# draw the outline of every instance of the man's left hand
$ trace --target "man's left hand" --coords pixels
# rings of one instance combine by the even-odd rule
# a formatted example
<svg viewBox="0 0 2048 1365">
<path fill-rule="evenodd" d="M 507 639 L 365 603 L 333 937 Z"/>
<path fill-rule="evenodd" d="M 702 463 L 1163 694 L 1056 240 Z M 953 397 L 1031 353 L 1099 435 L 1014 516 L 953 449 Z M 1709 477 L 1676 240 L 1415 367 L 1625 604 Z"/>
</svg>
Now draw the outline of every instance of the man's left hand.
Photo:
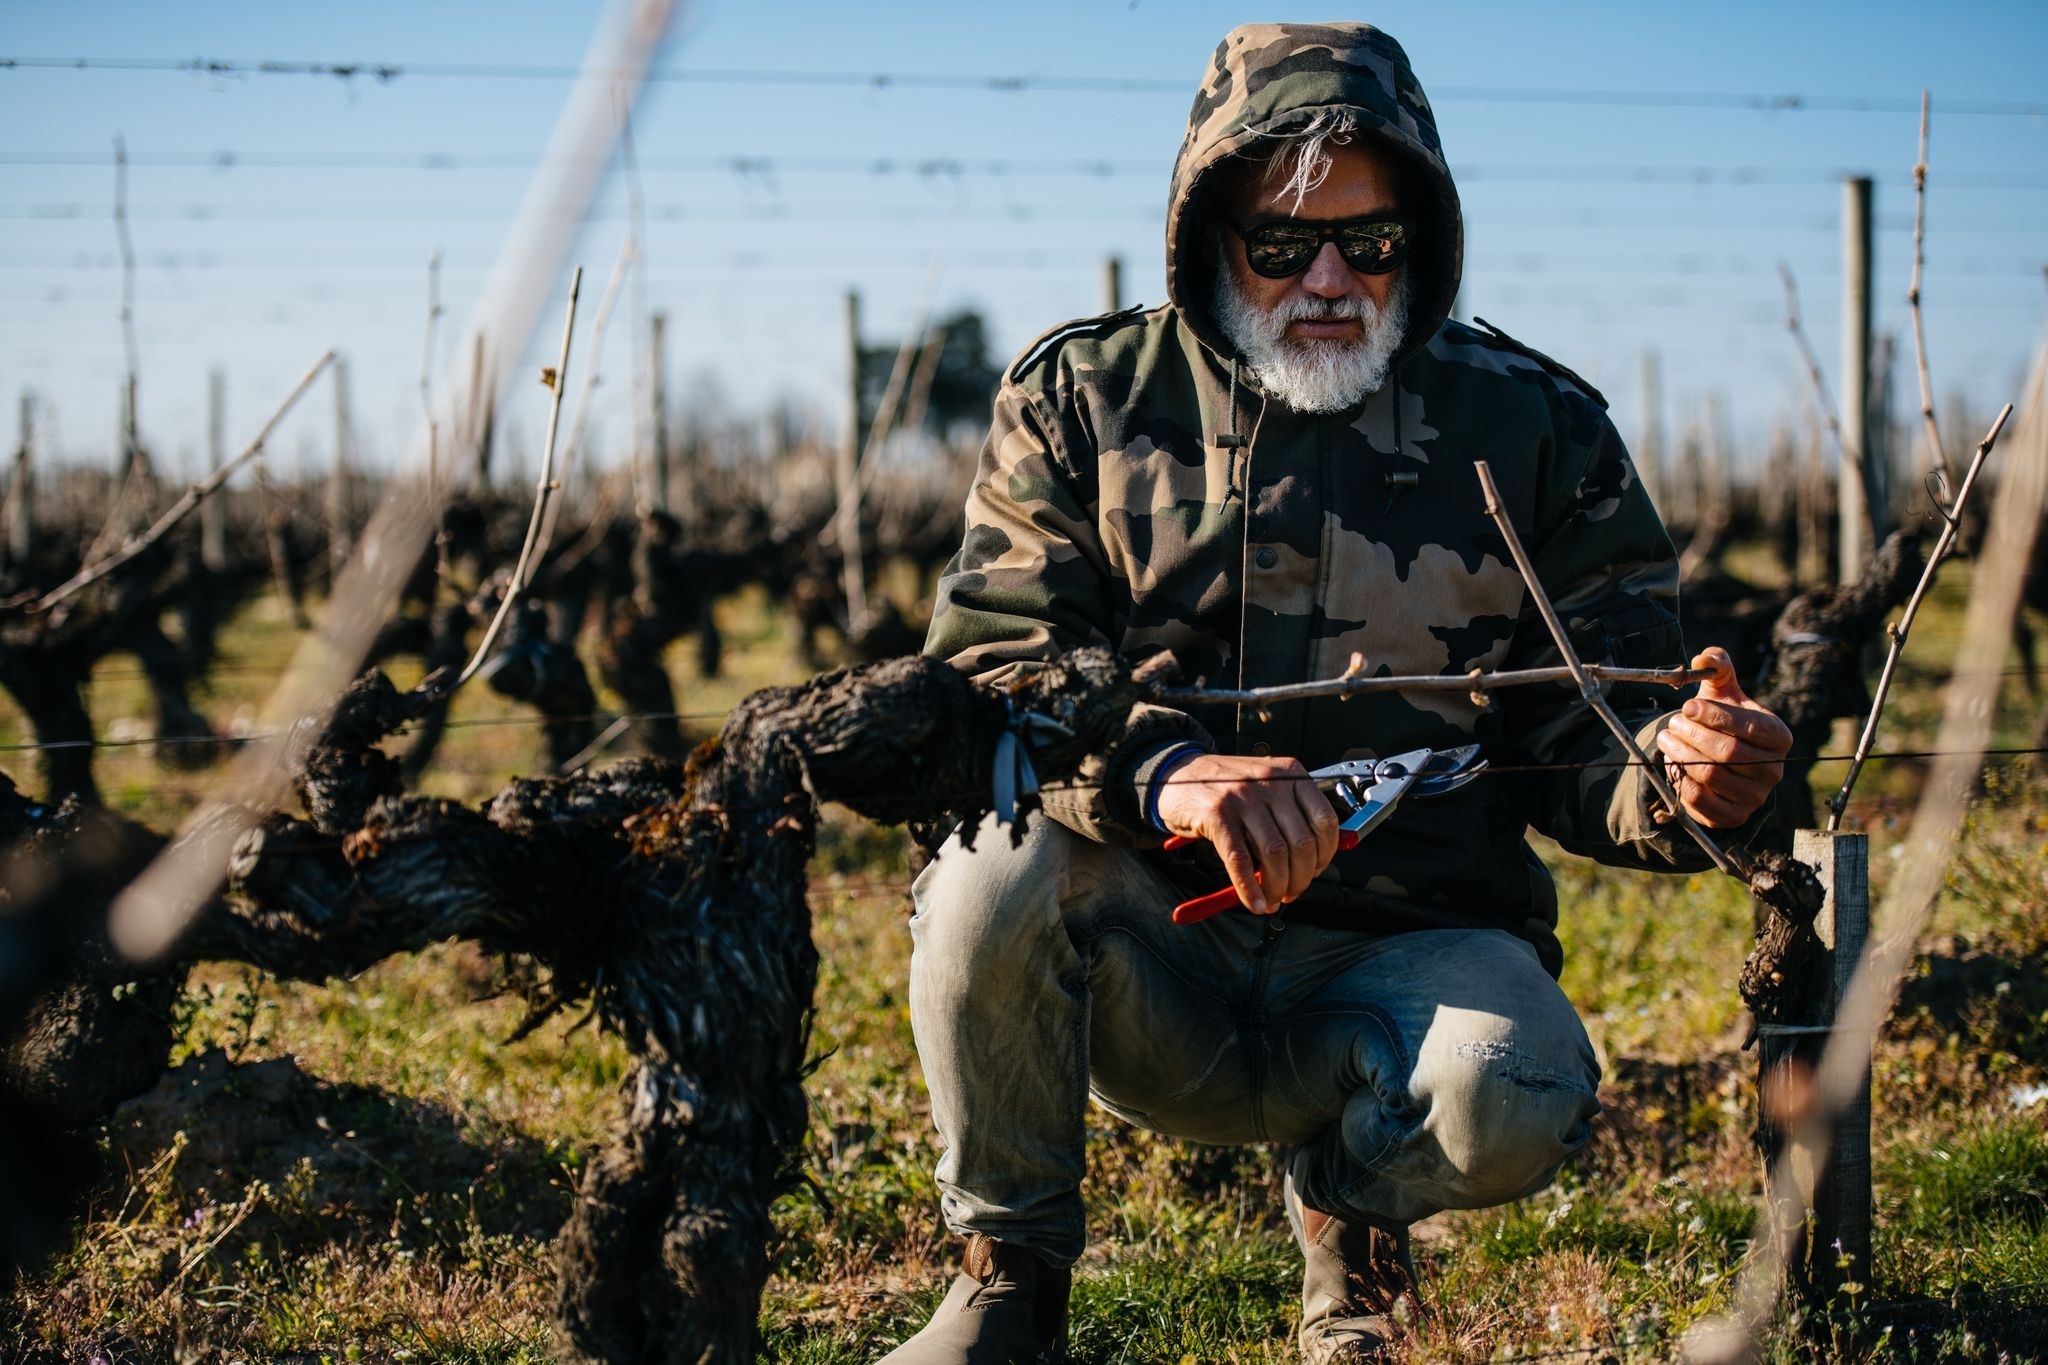
<svg viewBox="0 0 2048 1365">
<path fill-rule="evenodd" d="M 1784 759 L 1791 746 L 1791 731 L 1776 715 L 1747 696 L 1736 681 L 1732 659 L 1723 648 L 1709 647 L 1691 660 L 1691 668 L 1716 670 L 1658 737 L 1667 772 L 1688 814 L 1709 829 L 1739 826 L 1757 811 L 1784 775 Z"/>
</svg>

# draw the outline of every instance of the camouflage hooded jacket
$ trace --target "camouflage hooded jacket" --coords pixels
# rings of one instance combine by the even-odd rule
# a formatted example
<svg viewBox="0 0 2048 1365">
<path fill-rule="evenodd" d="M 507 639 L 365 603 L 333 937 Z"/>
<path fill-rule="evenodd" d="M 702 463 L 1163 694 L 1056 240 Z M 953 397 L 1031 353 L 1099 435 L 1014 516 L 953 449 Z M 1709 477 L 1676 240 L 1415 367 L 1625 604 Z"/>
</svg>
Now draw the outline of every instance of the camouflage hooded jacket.
<svg viewBox="0 0 2048 1365">
<path fill-rule="evenodd" d="M 1682 663 L 1674 550 L 1595 391 L 1560 366 L 1504 337 L 1447 320 L 1462 269 L 1462 217 L 1429 105 L 1398 44 L 1369 26 L 1244 25 L 1225 37 L 1196 101 L 1174 173 L 1167 222 L 1168 305 L 1066 324 L 1032 344 L 1008 371 L 968 503 L 965 541 L 940 582 L 927 651 L 987 681 L 1086 643 L 1107 643 L 1134 657 L 1172 650 L 1187 677 L 1243 688 L 1336 676 L 1357 651 L 1375 675 L 1442 674 L 1557 664 L 1559 657 L 1485 508 L 1473 461 L 1489 461 L 1512 518 L 1585 659 L 1642 665 Z M 1485 925 L 1520 933 L 1557 970 L 1556 895 L 1524 838 L 1529 826 L 1601 861 L 1668 869 L 1705 865 L 1693 849 L 1649 817 L 1649 786 L 1570 687 L 1505 688 L 1488 700 L 1460 691 L 1386 693 L 1252 709 L 1139 709 L 1127 741 L 1075 784 L 1047 793 L 1046 809 L 1064 824 L 1101 841 L 1157 847 L 1145 806 L 1160 760 L 1190 742 L 1229 753 L 1294 755 L 1308 766 L 1478 740 L 1496 771 L 1448 796 L 1407 802 L 1368 840 L 1336 861 L 1287 914 L 1374 931 Z M 1267 399 L 1219 330 L 1212 304 L 1217 263 L 1202 188 L 1218 165 L 1336 105 L 1405 163 L 1404 208 L 1416 222 L 1408 327 L 1388 382 L 1348 412 L 1303 415 Z M 1646 740 L 1675 701 L 1621 690 L 1612 699 Z M 1191 889 L 1221 885 L 1220 865 L 1206 852 L 1161 856 Z"/>
</svg>

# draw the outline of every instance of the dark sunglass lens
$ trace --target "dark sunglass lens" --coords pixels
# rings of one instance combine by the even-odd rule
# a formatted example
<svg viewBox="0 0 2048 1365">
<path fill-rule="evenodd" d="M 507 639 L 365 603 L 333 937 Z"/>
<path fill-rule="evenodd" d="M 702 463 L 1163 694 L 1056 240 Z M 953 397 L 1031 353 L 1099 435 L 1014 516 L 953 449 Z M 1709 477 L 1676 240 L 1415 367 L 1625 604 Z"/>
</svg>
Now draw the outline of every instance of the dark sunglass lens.
<svg viewBox="0 0 2048 1365">
<path fill-rule="evenodd" d="M 1405 229 L 1396 222 L 1348 228 L 1339 234 L 1339 247 L 1348 264 L 1364 273 L 1387 273 L 1399 267 L 1405 257 L 1406 237 Z"/>
<path fill-rule="evenodd" d="M 1314 235 L 1285 229 L 1268 227 L 1256 230 L 1246 236 L 1247 261 L 1254 272 L 1269 278 L 1283 277 L 1297 272 L 1306 266 L 1319 244 Z"/>
</svg>

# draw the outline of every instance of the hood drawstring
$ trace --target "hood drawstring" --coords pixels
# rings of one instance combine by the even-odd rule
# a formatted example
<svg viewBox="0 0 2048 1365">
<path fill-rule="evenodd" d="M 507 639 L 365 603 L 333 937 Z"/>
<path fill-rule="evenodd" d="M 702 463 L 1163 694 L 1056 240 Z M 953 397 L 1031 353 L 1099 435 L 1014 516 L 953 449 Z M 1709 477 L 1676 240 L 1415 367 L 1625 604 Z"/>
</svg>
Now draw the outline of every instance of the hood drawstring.
<svg viewBox="0 0 2048 1365">
<path fill-rule="evenodd" d="M 1250 596 L 1250 507 L 1247 469 L 1238 452 L 1250 443 L 1238 432 L 1237 405 L 1240 359 L 1233 353 L 1231 359 L 1227 411 L 1228 431 L 1213 438 L 1218 447 L 1228 452 L 1229 464 L 1226 498 L 1233 493 L 1239 493 L 1238 482 L 1241 469 L 1246 475 L 1246 486 L 1240 495 L 1244 501 L 1240 549 L 1239 612 L 1235 654 L 1237 685 L 1241 688 L 1245 686 L 1243 643 L 1246 631 L 1246 611 Z M 1246 709 L 1240 705 L 1233 712 L 1233 753 L 1238 751 L 1237 737 L 1242 737 Z"/>
<path fill-rule="evenodd" d="M 1213 441 L 1219 448 L 1233 450 L 1248 444 L 1238 431 L 1238 416 L 1237 397 L 1239 382 L 1240 360 L 1234 354 L 1231 359 L 1227 412 L 1227 432 L 1213 437 Z"/>
</svg>

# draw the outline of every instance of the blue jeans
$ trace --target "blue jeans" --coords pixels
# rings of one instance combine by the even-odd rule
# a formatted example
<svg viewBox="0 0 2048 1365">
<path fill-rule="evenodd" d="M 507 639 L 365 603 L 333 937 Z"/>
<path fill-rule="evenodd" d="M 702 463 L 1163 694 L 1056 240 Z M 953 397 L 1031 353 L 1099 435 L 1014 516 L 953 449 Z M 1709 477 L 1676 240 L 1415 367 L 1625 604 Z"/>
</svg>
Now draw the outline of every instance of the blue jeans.
<svg viewBox="0 0 2048 1365">
<path fill-rule="evenodd" d="M 946 1222 L 1071 1264 L 1082 1252 L 1085 1109 L 1090 1099 L 1133 1124 L 1200 1143 L 1295 1143 L 1290 1176 L 1311 1208 L 1386 1225 L 1403 1225 L 1446 1208 L 1488 1207 L 1538 1191 L 1589 1137 L 1600 1070 L 1582 1023 L 1528 945 L 1502 930 L 1464 929 L 1369 935 L 1232 911 L 1191 927 L 1172 924 L 1170 909 L 1183 895 L 1141 855 L 1088 841 L 1040 815 L 1014 850 L 1007 830 L 985 821 L 970 853 L 953 838 L 916 882 L 910 998 L 913 1029 L 944 1151 L 937 1172 Z"/>
</svg>

